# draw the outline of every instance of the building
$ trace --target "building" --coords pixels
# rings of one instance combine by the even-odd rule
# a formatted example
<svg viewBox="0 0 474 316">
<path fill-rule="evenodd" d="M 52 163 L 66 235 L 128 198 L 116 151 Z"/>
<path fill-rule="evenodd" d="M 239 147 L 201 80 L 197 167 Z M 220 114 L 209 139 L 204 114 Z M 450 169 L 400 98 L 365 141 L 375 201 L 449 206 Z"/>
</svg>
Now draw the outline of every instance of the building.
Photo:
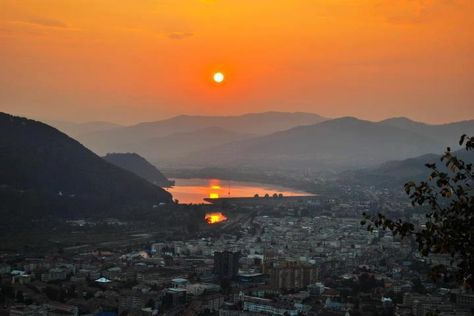
<svg viewBox="0 0 474 316">
<path fill-rule="evenodd" d="M 239 262 L 241 254 L 239 250 L 239 252 L 225 251 L 220 252 L 214 252 L 214 272 L 219 278 L 226 279 L 233 279 L 237 276 L 239 269 Z"/>
<path fill-rule="evenodd" d="M 73 316 L 77 316 L 79 315 L 79 311 L 78 307 L 72 305 L 57 303 L 50 303 L 42 305 L 47 308 L 48 312 L 47 315 L 50 316 L 63 316 L 68 315 Z"/>
<path fill-rule="evenodd" d="M 318 283 L 312 284 L 308 286 L 308 290 L 309 290 L 311 296 L 318 297 L 320 296 L 324 293 L 325 289 L 325 285 L 319 282 Z"/>
<path fill-rule="evenodd" d="M 207 309 L 212 312 L 218 311 L 220 308 L 224 303 L 224 296 L 221 294 L 212 294 L 201 298 L 204 308 Z"/>
<path fill-rule="evenodd" d="M 455 300 L 457 304 L 465 306 L 474 307 L 474 293 L 460 293 L 455 295 Z"/>
<path fill-rule="evenodd" d="M 3 274 L 10 274 L 11 270 L 11 266 L 6 264 L 0 264 L 0 275 Z"/>
<path fill-rule="evenodd" d="M 49 313 L 48 312 L 46 308 L 42 306 L 32 305 L 15 305 L 10 307 L 9 314 L 11 316 L 45 316 Z"/>
<path fill-rule="evenodd" d="M 59 268 L 53 268 L 48 271 L 48 273 L 45 273 L 41 275 L 41 278 L 43 282 L 55 281 L 59 281 L 66 280 L 67 278 L 67 272 L 65 269 Z"/>
<path fill-rule="evenodd" d="M 276 302 L 272 300 L 263 298 L 244 296 L 243 301 L 243 310 L 254 313 L 258 313 L 274 315 L 282 315 L 295 316 L 299 315 L 298 309 L 292 305 L 286 302 Z"/>
<path fill-rule="evenodd" d="M 265 282 L 265 279 L 263 274 L 261 273 L 239 273 L 238 276 L 238 280 L 240 283 L 247 284 L 260 284 Z"/>
<path fill-rule="evenodd" d="M 176 279 L 172 279 L 172 288 L 178 288 L 187 289 L 185 288 L 189 285 L 189 281 L 187 279 L 181 278 L 174 278 Z"/>
<path fill-rule="evenodd" d="M 265 273 L 269 275 L 271 288 L 280 289 L 299 289 L 306 288 L 308 285 L 316 283 L 319 279 L 319 271 L 317 267 L 313 265 L 301 262 L 289 261 L 284 261 L 282 262 L 269 262 L 265 268 Z"/>
<path fill-rule="evenodd" d="M 145 301 L 143 296 L 136 293 L 126 296 L 122 297 L 119 301 L 119 314 L 123 313 L 124 312 L 136 312 L 141 310 L 145 305 Z"/>
<path fill-rule="evenodd" d="M 187 296 L 187 292 L 185 289 L 179 288 L 168 288 L 167 290 L 166 288 L 164 295 L 162 299 L 162 303 L 163 307 L 168 308 L 175 307 L 180 305 L 184 305 L 186 302 Z"/>
</svg>

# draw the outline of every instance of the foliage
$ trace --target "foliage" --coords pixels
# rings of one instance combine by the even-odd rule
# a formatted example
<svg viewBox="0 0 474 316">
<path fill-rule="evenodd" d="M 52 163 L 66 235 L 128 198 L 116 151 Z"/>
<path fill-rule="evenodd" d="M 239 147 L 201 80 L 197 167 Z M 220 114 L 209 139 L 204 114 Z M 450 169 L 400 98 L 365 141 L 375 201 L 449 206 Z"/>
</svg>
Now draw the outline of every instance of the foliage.
<svg viewBox="0 0 474 316">
<path fill-rule="evenodd" d="M 361 224 L 366 226 L 370 230 L 376 227 L 390 230 L 394 234 L 403 238 L 412 237 L 416 240 L 420 253 L 424 256 L 434 255 L 450 255 L 451 266 L 438 265 L 432 266 L 431 276 L 436 279 L 442 277 L 446 279 L 455 278 L 467 287 L 472 287 L 474 283 L 473 275 L 474 269 L 474 196 L 473 192 L 474 176 L 472 164 L 457 158 L 449 147 L 441 158 L 445 166 L 440 169 L 434 164 L 425 164 L 431 171 L 428 180 L 419 183 L 411 182 L 406 183 L 404 187 L 405 191 L 410 197 L 412 206 L 427 207 L 426 222 L 417 224 L 401 219 L 392 220 L 381 214 L 373 216 L 365 214 Z M 460 145 L 465 147 L 467 151 L 474 150 L 474 138 L 463 135 L 460 140 Z"/>
</svg>

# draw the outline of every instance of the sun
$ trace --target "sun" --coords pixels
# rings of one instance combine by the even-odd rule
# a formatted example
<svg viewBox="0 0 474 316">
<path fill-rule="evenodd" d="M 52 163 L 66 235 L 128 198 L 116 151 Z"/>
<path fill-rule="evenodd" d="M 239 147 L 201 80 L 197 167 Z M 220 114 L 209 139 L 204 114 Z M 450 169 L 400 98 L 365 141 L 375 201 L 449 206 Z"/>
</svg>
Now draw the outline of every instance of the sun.
<svg viewBox="0 0 474 316">
<path fill-rule="evenodd" d="M 215 72 L 213 76 L 213 78 L 214 82 L 218 83 L 222 83 L 224 80 L 224 74 L 221 72 Z"/>
</svg>

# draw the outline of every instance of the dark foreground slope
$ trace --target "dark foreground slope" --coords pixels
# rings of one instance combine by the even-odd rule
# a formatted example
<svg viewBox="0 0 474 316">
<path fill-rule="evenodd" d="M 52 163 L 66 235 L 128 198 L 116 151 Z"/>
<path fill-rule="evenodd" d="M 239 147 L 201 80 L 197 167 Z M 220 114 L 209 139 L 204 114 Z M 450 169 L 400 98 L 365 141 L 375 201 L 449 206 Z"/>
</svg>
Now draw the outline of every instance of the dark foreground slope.
<svg viewBox="0 0 474 316">
<path fill-rule="evenodd" d="M 76 141 L 55 129 L 43 123 L 2 113 L 0 115 L 0 215 L 3 220 L 42 218 L 46 216 L 72 217 L 93 216 L 125 216 L 150 211 L 153 206 L 162 202 L 171 202 L 171 195 L 162 189 L 133 174 L 107 162 L 93 153 Z"/>
<path fill-rule="evenodd" d="M 108 162 L 123 169 L 127 170 L 145 179 L 151 183 L 163 187 L 168 187 L 174 184 L 173 182 L 167 179 L 155 166 L 150 163 L 145 159 L 139 155 L 135 153 L 110 153 L 103 157 Z"/>
</svg>

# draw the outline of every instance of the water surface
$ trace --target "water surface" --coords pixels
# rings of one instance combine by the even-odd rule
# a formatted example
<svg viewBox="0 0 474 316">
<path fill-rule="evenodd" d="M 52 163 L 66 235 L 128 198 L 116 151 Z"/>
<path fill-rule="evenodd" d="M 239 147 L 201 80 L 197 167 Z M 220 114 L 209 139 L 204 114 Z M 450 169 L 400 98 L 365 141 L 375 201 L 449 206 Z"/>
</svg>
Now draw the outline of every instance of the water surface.
<svg viewBox="0 0 474 316">
<path fill-rule="evenodd" d="M 309 193 L 279 186 L 249 182 L 233 181 L 214 179 L 188 179 L 176 178 L 174 187 L 167 189 L 179 203 L 206 203 L 202 200 L 205 198 L 230 197 L 253 197 L 256 193 L 260 196 L 278 194 L 283 194 L 283 196 L 292 196 L 311 195 Z"/>
</svg>

